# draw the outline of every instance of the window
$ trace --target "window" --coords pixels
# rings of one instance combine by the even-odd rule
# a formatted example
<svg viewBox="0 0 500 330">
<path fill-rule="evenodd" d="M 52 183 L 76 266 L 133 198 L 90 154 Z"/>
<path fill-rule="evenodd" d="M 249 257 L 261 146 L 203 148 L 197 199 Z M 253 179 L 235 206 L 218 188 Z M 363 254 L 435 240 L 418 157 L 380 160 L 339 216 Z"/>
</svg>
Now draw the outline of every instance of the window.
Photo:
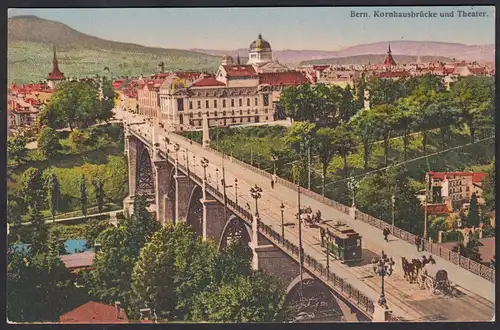
<svg viewBox="0 0 500 330">
<path fill-rule="evenodd" d="M 232 116 L 236 115 L 235 114 L 235 111 L 233 109 L 231 112 Z"/>
<path fill-rule="evenodd" d="M 250 114 L 250 110 L 247 110 L 247 114 L 249 115 Z"/>
<path fill-rule="evenodd" d="M 189 109 L 193 109 L 193 102 L 191 101 L 189 101 Z"/>
<path fill-rule="evenodd" d="M 182 97 L 181 99 L 177 99 L 177 103 L 178 111 L 184 111 L 184 103 Z"/>
<path fill-rule="evenodd" d="M 210 107 L 209 100 L 206 100 L 206 108 L 209 108 Z"/>
<path fill-rule="evenodd" d="M 250 98 L 247 98 L 247 106 L 250 106 Z"/>
<path fill-rule="evenodd" d="M 234 99 L 231 99 L 231 106 L 234 107 L 234 103 L 235 105 L 234 100 Z"/>
<path fill-rule="evenodd" d="M 242 104 L 242 99 L 239 99 L 239 105 L 241 108 Z"/>
<path fill-rule="evenodd" d="M 218 115 L 217 111 L 214 111 L 214 116 L 217 117 Z"/>
<path fill-rule="evenodd" d="M 224 98 L 222 101 L 222 107 L 226 107 L 226 101 Z"/>
<path fill-rule="evenodd" d="M 223 111 L 223 115 L 225 118 L 226 115 L 226 111 Z"/>
<path fill-rule="evenodd" d="M 258 110 L 256 108 L 255 110 L 255 114 L 258 114 Z"/>
<path fill-rule="evenodd" d="M 193 113 L 189 113 L 189 118 L 193 118 Z M 189 121 L 192 123 L 192 120 Z"/>
<path fill-rule="evenodd" d="M 214 107 L 217 108 L 217 100 L 214 100 Z"/>
<path fill-rule="evenodd" d="M 258 98 L 255 98 L 255 105 L 258 105 Z"/>
<path fill-rule="evenodd" d="M 239 113 L 241 116 L 243 112 L 242 111 L 241 109 L 239 112 Z"/>
<path fill-rule="evenodd" d="M 264 112 L 267 113 L 268 113 L 268 109 L 266 108 Z"/>
<path fill-rule="evenodd" d="M 236 121 L 234 117 L 232 120 L 232 123 L 236 123 Z"/>
<path fill-rule="evenodd" d="M 263 97 L 263 102 L 264 104 L 262 105 L 266 106 L 269 106 L 269 96 L 268 94 L 264 94 Z"/>
<path fill-rule="evenodd" d="M 201 112 L 198 112 L 198 117 L 201 117 L 202 116 Z"/>
<path fill-rule="evenodd" d="M 268 119 L 267 115 L 265 118 L 266 122 Z"/>
<path fill-rule="evenodd" d="M 182 126 L 183 122 L 183 115 L 180 115 L 179 118 L 179 122 Z"/>
<path fill-rule="evenodd" d="M 198 99 L 197 104 L 198 109 L 201 108 L 201 101 L 199 100 Z"/>
</svg>

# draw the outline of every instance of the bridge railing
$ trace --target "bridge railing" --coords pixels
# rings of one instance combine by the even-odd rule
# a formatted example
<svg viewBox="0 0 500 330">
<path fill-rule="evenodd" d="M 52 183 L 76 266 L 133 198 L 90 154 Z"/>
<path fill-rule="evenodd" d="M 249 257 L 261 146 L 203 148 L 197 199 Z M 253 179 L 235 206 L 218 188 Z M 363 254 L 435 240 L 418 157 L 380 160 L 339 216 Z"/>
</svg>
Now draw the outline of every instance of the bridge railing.
<svg viewBox="0 0 500 330">
<path fill-rule="evenodd" d="M 454 264 L 486 279 L 494 283 L 495 283 L 495 269 L 481 264 L 470 259 L 462 256 L 459 254 L 438 244 L 429 242 L 428 240 L 423 240 L 423 250 L 436 255 Z M 380 229 L 387 227 L 392 229 L 392 235 L 413 244 L 415 244 L 416 235 L 412 234 L 397 227 L 392 228 L 391 225 L 381 220 L 366 214 L 356 209 L 356 218 L 373 226 Z"/>
</svg>

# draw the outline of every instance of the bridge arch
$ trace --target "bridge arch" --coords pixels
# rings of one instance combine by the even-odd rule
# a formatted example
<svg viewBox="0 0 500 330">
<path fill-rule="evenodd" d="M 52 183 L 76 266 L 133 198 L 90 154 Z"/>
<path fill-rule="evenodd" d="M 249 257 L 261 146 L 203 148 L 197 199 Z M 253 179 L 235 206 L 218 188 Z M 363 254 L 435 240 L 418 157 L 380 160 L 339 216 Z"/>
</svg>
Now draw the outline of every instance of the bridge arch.
<svg viewBox="0 0 500 330">
<path fill-rule="evenodd" d="M 186 219 L 187 225 L 190 226 L 193 231 L 201 238 L 203 234 L 203 206 L 201 200 L 203 196 L 202 192 L 202 188 L 196 185 L 193 189 L 189 200 L 188 209 Z"/>
<path fill-rule="evenodd" d="M 247 226 L 245 222 L 235 215 L 231 214 L 225 224 L 219 243 L 219 249 L 222 250 L 235 243 L 240 242 L 246 246 L 251 240 L 252 234 L 251 229 Z"/>
<path fill-rule="evenodd" d="M 151 156 L 149 151 L 147 147 L 140 143 L 141 146 L 138 155 L 136 182 L 136 190 L 138 195 L 142 195 L 150 197 L 154 197 L 155 193 L 155 180 L 154 176 L 153 165 L 151 161 Z"/>
<path fill-rule="evenodd" d="M 302 288 L 301 283 L 300 275 L 293 280 L 287 287 L 285 301 L 282 313 L 285 322 L 301 323 L 302 322 L 332 322 L 353 321 L 352 315 L 346 306 L 341 306 L 342 304 L 334 294 L 330 290 L 328 287 L 307 273 L 303 273 Z"/>
</svg>

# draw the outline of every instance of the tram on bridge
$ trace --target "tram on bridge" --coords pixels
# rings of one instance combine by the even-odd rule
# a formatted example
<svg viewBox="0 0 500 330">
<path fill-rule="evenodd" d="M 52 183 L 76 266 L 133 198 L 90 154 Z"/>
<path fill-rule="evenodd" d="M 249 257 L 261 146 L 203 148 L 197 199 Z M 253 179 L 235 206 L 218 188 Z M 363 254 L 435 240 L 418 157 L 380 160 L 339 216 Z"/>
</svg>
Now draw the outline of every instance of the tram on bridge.
<svg viewBox="0 0 500 330">
<path fill-rule="evenodd" d="M 362 254 L 362 237 L 356 231 L 346 224 L 339 221 L 333 225 L 326 223 L 321 224 L 320 226 L 321 246 L 325 248 L 328 254 L 339 260 L 343 263 L 354 263 L 359 262 L 363 259 Z"/>
</svg>

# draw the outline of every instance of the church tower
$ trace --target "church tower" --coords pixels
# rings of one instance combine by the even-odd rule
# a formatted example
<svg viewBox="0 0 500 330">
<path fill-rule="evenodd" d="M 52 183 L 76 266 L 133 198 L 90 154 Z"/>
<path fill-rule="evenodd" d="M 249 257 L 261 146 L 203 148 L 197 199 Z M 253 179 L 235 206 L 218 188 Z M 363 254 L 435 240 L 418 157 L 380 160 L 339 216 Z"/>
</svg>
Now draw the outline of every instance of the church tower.
<svg viewBox="0 0 500 330">
<path fill-rule="evenodd" d="M 48 74 L 48 84 L 51 88 L 55 88 L 57 84 L 61 81 L 65 79 L 64 73 L 61 72 L 59 68 L 58 63 L 56 52 L 56 48 L 54 44 L 53 49 L 53 59 L 52 64 L 53 62 L 53 67 L 52 72 Z"/>
<path fill-rule="evenodd" d="M 388 49 L 387 54 L 382 65 L 386 67 L 395 66 L 397 65 L 393 57 L 392 56 L 391 48 L 389 42 L 388 47 Z"/>
</svg>

